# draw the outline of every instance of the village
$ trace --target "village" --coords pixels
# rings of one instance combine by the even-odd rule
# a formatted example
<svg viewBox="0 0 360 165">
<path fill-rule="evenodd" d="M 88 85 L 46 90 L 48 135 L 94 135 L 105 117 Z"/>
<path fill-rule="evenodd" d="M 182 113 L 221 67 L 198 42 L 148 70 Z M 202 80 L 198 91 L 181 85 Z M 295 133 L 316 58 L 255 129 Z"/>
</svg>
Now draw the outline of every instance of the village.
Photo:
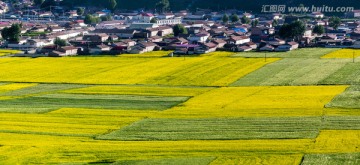
<svg viewBox="0 0 360 165">
<path fill-rule="evenodd" d="M 214 11 L 206 9 L 199 9 L 193 12 L 185 10 L 160 12 L 148 11 L 120 11 L 112 12 L 103 8 L 95 11 L 80 7 L 67 10 L 58 7 L 50 11 L 40 10 L 30 1 L 24 0 L 15 8 L 13 3 L 11 8 L 8 3 L 2 2 L 0 6 L 1 19 L 0 30 L 9 29 L 15 24 L 20 26 L 18 39 L 12 40 L 3 37 L 1 47 L 9 49 L 21 50 L 23 55 L 52 56 L 50 57 L 81 55 L 99 55 L 140 54 L 153 51 L 170 50 L 176 55 L 201 54 L 217 51 L 243 52 L 250 51 L 274 51 L 281 52 L 306 47 L 351 48 L 360 48 L 360 23 L 357 19 L 360 15 L 360 10 L 355 10 L 347 13 L 341 17 L 329 17 L 319 12 L 303 14 L 262 13 L 258 14 L 236 10 Z M 300 34 L 288 34 L 286 27 L 294 23 L 301 23 L 295 28 L 300 28 Z M 94 21 L 94 17 L 99 19 Z"/>
</svg>

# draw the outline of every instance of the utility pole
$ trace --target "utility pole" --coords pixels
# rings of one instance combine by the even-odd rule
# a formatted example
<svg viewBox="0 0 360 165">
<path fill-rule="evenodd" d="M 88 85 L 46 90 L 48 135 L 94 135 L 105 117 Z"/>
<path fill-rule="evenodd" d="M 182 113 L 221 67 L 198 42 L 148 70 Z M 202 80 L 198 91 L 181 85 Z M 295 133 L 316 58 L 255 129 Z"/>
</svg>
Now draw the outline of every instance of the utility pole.
<svg viewBox="0 0 360 165">
<path fill-rule="evenodd" d="M 353 63 L 355 63 L 355 50 L 353 53 Z"/>
<path fill-rule="evenodd" d="M 267 53 L 265 51 L 265 62 L 267 62 Z"/>
</svg>

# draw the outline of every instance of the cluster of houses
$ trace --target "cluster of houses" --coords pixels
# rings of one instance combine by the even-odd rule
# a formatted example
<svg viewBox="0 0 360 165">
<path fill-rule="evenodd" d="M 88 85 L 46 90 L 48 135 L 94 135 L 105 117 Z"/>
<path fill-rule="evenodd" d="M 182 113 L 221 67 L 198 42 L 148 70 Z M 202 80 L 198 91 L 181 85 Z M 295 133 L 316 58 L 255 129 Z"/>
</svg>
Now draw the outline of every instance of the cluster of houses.
<svg viewBox="0 0 360 165">
<path fill-rule="evenodd" d="M 360 21 L 354 21 L 344 22 L 336 29 L 331 28 L 327 19 L 324 19 L 324 14 L 316 12 L 306 16 L 312 18 L 306 22 L 306 29 L 304 33 L 298 40 L 282 39 L 276 35 L 279 30 L 281 25 L 302 19 L 300 17 L 292 16 L 286 16 L 279 13 L 275 13 L 254 15 L 250 13 L 242 12 L 235 10 L 230 10 L 222 12 L 213 12 L 209 10 L 199 10 L 193 13 L 186 11 L 181 11 L 173 13 L 154 14 L 149 12 L 128 12 L 116 13 L 112 15 L 113 20 L 101 22 L 95 25 L 86 25 L 81 17 L 78 16 L 76 11 L 69 10 L 65 15 L 68 21 L 22 21 L 21 37 L 19 43 L 4 43 L 3 45 L 9 48 L 22 50 L 28 53 L 35 53 L 46 54 L 50 56 L 85 55 L 90 54 L 119 54 L 124 53 L 139 54 L 152 51 L 163 50 L 173 50 L 175 54 L 200 54 L 212 52 L 217 50 L 238 52 L 253 51 L 291 51 L 300 47 L 311 47 L 315 46 L 332 47 L 360 47 L 360 42 L 356 42 L 360 37 Z M 256 25 L 243 24 L 238 22 L 234 23 L 223 23 L 222 18 L 225 14 L 230 15 L 234 13 L 238 14 L 240 18 L 245 17 L 253 21 L 258 20 Z M 186 28 L 188 33 L 174 36 L 173 26 L 179 24 Z M 323 25 L 326 29 L 324 34 L 314 34 L 313 31 L 315 25 Z M 9 27 L 14 23 L 20 23 L 20 21 L 4 21 L 0 23 L 0 30 L 5 27 Z M 53 43 L 58 38 L 66 41 L 68 45 L 60 47 Z M 106 11 L 99 11 L 94 13 L 95 16 L 104 16 L 109 13 Z M 360 17 L 360 10 L 358 15 L 357 10 L 351 15 L 354 17 Z M 50 17 L 54 13 L 41 13 Z M 39 15 L 40 13 L 34 13 L 31 15 Z"/>
</svg>

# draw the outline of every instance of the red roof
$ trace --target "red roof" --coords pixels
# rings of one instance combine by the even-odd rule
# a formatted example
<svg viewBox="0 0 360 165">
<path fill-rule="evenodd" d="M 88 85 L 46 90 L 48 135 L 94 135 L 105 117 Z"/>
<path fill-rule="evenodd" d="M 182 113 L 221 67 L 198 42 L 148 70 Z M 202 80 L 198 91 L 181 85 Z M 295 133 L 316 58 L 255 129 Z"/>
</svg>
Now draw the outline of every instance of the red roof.
<svg viewBox="0 0 360 165">
<path fill-rule="evenodd" d="M 141 13 L 142 16 L 153 17 L 154 15 L 150 13 Z"/>
</svg>

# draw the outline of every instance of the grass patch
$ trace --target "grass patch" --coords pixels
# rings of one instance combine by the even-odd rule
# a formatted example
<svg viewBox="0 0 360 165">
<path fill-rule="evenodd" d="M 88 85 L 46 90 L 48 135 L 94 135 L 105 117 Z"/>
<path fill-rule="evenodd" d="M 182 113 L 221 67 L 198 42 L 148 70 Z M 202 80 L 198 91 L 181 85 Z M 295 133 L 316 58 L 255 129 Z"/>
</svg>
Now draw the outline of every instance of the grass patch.
<svg viewBox="0 0 360 165">
<path fill-rule="evenodd" d="M 329 108 L 345 108 L 360 109 L 360 101 L 359 103 L 360 97 L 360 86 L 358 85 L 353 85 L 346 89 L 346 91 L 335 97 L 330 103 L 326 104 L 326 107 Z"/>
<path fill-rule="evenodd" d="M 349 61 L 347 60 L 316 59 L 308 58 L 291 58 L 287 59 L 284 59 L 274 63 L 268 65 L 245 76 L 235 82 L 230 86 L 280 86 L 303 85 L 311 85 L 322 84 L 322 80 L 327 78 L 343 68 Z"/>
<path fill-rule="evenodd" d="M 321 81 L 320 80 L 320 84 L 326 84 L 330 85 L 337 84 L 346 84 L 351 85 L 351 84 L 355 85 L 360 84 L 360 70 L 357 68 L 360 68 L 360 62 L 355 62 L 357 63 L 348 63 L 344 66 L 332 74 L 330 75 L 325 79 Z"/>
<path fill-rule="evenodd" d="M 297 118 L 242 118 L 208 119 L 146 119 L 132 124 L 119 130 L 103 136 L 99 136 L 98 139 L 125 140 L 206 140 L 225 140 L 248 139 L 290 139 L 315 138 L 318 133 L 321 120 L 319 117 L 307 118 Z"/>
<path fill-rule="evenodd" d="M 164 110 L 183 102 L 188 98 L 186 97 L 168 97 L 146 96 L 130 96 L 98 95 L 86 95 L 64 94 L 49 94 L 47 95 L 21 98 L 9 100 L 0 100 L 0 112 L 18 112 L 31 113 L 46 112 L 57 109 L 64 108 L 87 108 L 110 109 L 123 109 L 146 110 Z"/>
<path fill-rule="evenodd" d="M 294 51 L 282 52 L 242 52 L 235 55 L 233 56 L 236 57 L 250 57 L 265 58 L 265 53 L 267 57 L 282 58 L 319 58 L 329 53 L 339 50 L 340 49 L 334 48 L 301 48 L 303 49 L 292 50 Z"/>
<path fill-rule="evenodd" d="M 349 164 L 347 165 L 354 164 L 359 164 L 360 162 L 360 153 L 335 153 L 333 154 L 306 154 L 302 163 L 302 165 L 332 165 Z"/>
<path fill-rule="evenodd" d="M 155 165 L 153 164 L 160 165 L 170 165 L 168 164 L 175 165 L 183 165 L 187 164 L 196 165 L 207 165 L 215 158 L 211 157 L 198 158 L 196 157 L 188 157 L 186 158 L 175 158 L 159 159 L 141 160 L 125 160 L 114 163 L 114 165 Z"/>
<path fill-rule="evenodd" d="M 195 96 L 203 93 L 215 88 L 201 88 L 179 87 L 170 87 L 148 86 L 90 86 L 92 87 L 81 88 L 62 91 L 63 93 L 84 94 L 97 94 L 118 95 L 136 95 L 157 96 Z"/>
</svg>

